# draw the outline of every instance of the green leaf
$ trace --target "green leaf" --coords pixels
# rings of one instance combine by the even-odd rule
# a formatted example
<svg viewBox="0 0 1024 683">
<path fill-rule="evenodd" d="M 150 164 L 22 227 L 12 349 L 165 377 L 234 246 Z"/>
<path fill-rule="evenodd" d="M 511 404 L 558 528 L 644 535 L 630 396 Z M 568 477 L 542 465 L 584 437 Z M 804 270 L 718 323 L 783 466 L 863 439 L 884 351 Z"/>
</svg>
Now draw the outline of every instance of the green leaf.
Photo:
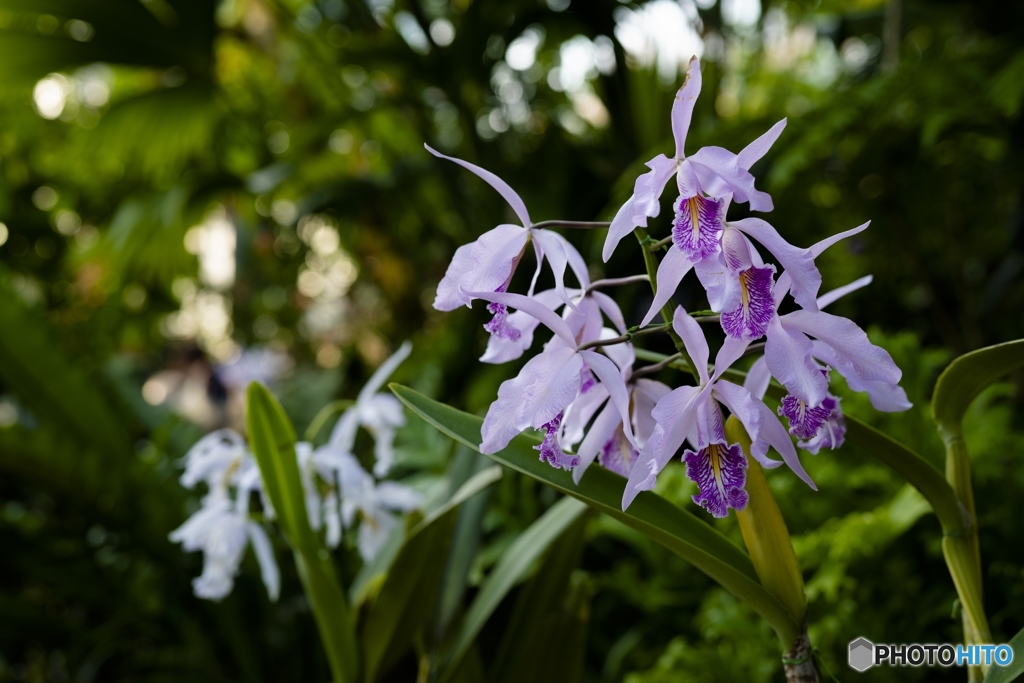
<svg viewBox="0 0 1024 683">
<path fill-rule="evenodd" d="M 451 542 L 459 506 L 501 478 L 501 467 L 491 467 L 474 475 L 442 506 L 435 510 L 411 531 L 408 539 L 394 560 L 382 587 L 367 616 L 362 633 L 363 650 L 365 655 L 365 680 L 370 683 L 387 671 L 405 651 L 429 615 L 434 603 Z"/>
<path fill-rule="evenodd" d="M 518 683 L 525 680 L 534 683 L 571 683 L 581 678 L 586 639 L 586 626 L 589 619 L 590 587 L 582 573 L 574 575 L 584 546 L 587 517 L 579 514 L 550 550 L 536 573 L 520 592 L 491 670 L 491 678 L 497 683 Z"/>
<path fill-rule="evenodd" d="M 356 683 L 359 666 L 353 620 L 343 591 L 338 581 L 329 552 L 309 525 L 295 448 L 296 436 L 293 426 L 272 394 L 259 383 L 251 383 L 248 390 L 246 410 L 250 444 L 257 461 L 265 488 L 280 522 L 285 528 L 307 599 L 311 605 L 334 679 L 338 683 Z"/>
<path fill-rule="evenodd" d="M 1022 629 L 1008 642 L 1014 653 L 1014 658 L 1010 664 L 1006 667 L 998 666 L 991 667 L 984 679 L 984 683 L 1008 683 L 1012 681 L 1020 679 L 1024 673 L 1024 629 Z"/>
<path fill-rule="evenodd" d="M 502 555 L 497 565 L 484 582 L 464 617 L 448 663 L 441 677 L 442 682 L 452 675 L 461 663 L 463 657 L 487 621 L 510 590 L 518 583 L 533 564 L 567 528 L 587 510 L 586 505 L 571 497 L 565 497 L 550 508 L 518 537 Z"/>
<path fill-rule="evenodd" d="M 578 486 L 573 483 L 570 473 L 553 468 L 539 460 L 534 447 L 540 440 L 520 434 L 504 450 L 488 457 L 581 500 L 597 510 L 613 517 L 669 549 L 688 561 L 752 607 L 773 626 L 787 648 L 799 632 L 797 624 L 784 607 L 760 585 L 749 557 L 739 548 L 706 523 L 651 492 L 642 492 L 626 512 L 621 510 L 621 500 L 625 482 L 621 477 L 601 468 L 591 468 Z M 429 423 L 459 442 L 478 450 L 482 419 L 437 402 L 401 385 L 392 384 L 391 389 L 400 400 Z"/>
<path fill-rule="evenodd" d="M 982 390 L 1007 373 L 1024 366 L 1024 340 L 1017 340 L 980 349 L 958 357 L 941 374 L 936 384 L 932 399 L 932 411 L 933 417 L 945 439 L 947 435 L 960 435 L 962 418 L 972 402 Z"/>
</svg>

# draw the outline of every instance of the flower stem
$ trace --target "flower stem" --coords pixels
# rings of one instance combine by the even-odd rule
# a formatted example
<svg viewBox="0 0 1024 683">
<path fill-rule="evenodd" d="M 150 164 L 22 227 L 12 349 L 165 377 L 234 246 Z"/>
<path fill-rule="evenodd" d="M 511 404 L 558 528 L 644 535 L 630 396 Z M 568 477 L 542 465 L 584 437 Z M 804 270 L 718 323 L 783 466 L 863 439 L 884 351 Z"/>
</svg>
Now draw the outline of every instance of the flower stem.
<svg viewBox="0 0 1024 683">
<path fill-rule="evenodd" d="M 633 231 L 641 245 L 648 277 L 651 283 L 652 293 L 657 294 L 657 276 L 658 262 L 655 256 L 646 246 L 651 239 L 645 228 L 638 227 Z M 679 335 L 670 327 L 669 334 L 680 356 L 686 363 L 691 373 L 696 377 L 697 371 Z M 663 321 L 671 327 L 674 313 L 670 303 L 666 303 L 661 310 Z"/>
<path fill-rule="evenodd" d="M 672 331 L 670 327 L 663 324 L 636 330 L 631 329 L 625 334 L 618 337 L 588 342 L 578 347 L 578 350 L 584 350 L 597 347 L 607 346 L 630 342 L 635 338 L 661 332 L 667 332 Z"/>
<path fill-rule="evenodd" d="M 539 229 L 556 227 L 576 229 L 595 229 L 606 228 L 612 225 L 608 222 L 577 221 L 559 220 L 549 220 L 535 223 L 528 227 L 535 229 Z"/>
<path fill-rule="evenodd" d="M 668 245 L 672 243 L 673 238 L 670 236 L 649 245 L 648 250 L 653 253 Z"/>
<path fill-rule="evenodd" d="M 627 277 L 596 280 L 589 285 L 586 289 L 587 292 L 604 287 L 608 287 L 617 286 L 649 281 L 649 276 L 645 274 L 641 274 Z"/>
</svg>

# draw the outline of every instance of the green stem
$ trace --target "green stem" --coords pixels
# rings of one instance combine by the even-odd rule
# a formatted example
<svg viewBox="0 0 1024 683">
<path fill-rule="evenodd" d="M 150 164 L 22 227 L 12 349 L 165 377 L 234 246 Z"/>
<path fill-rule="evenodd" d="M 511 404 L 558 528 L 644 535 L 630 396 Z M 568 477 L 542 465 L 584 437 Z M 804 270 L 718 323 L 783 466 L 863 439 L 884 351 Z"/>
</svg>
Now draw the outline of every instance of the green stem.
<svg viewBox="0 0 1024 683">
<path fill-rule="evenodd" d="M 652 239 L 645 228 L 637 227 L 634 232 L 642 248 L 646 270 L 648 275 L 653 293 L 657 294 L 657 278 L 658 262 L 656 256 L 648 249 L 648 244 Z M 698 376 L 696 369 L 687 352 L 682 340 L 671 326 L 675 314 L 670 303 L 666 303 L 661 310 L 662 318 L 669 326 L 669 333 L 677 351 L 694 377 Z"/>
<path fill-rule="evenodd" d="M 333 401 L 324 406 L 317 414 L 311 422 L 304 435 L 305 441 L 313 443 L 316 437 L 331 417 L 342 412 L 353 405 L 354 401 L 347 399 Z"/>
<path fill-rule="evenodd" d="M 983 603 L 983 585 L 976 517 L 969 456 L 962 434 L 959 430 L 940 426 L 939 430 L 946 449 L 946 477 L 962 507 L 962 514 L 971 522 L 964 530 L 955 534 L 944 534 L 942 544 L 943 552 L 961 603 L 965 642 L 969 644 L 986 644 L 991 642 L 991 635 Z M 969 681 L 982 680 L 989 667 L 984 665 L 980 667 L 969 667 Z"/>
</svg>

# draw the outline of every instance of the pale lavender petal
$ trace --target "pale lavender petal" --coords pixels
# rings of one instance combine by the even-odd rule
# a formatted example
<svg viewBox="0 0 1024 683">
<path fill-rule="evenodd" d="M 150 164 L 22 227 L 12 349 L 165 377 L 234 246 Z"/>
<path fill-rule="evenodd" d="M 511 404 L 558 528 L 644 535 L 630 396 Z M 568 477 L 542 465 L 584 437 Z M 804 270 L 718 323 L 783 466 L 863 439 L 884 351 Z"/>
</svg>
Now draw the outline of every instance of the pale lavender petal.
<svg viewBox="0 0 1024 683">
<path fill-rule="evenodd" d="M 571 299 L 565 289 L 564 280 L 565 271 L 568 263 L 568 258 L 563 245 L 564 239 L 558 234 L 548 230 L 536 229 L 531 232 L 535 242 L 550 262 L 555 282 L 555 290 L 566 304 L 571 308 L 575 308 L 576 304 Z"/>
<path fill-rule="evenodd" d="M 420 507 L 423 502 L 422 494 L 408 486 L 391 481 L 383 481 L 376 486 L 376 493 L 382 505 L 389 509 L 402 512 L 409 512 Z"/>
<path fill-rule="evenodd" d="M 603 347 L 603 353 L 609 357 L 622 372 L 624 379 L 628 377 L 632 370 L 632 367 L 635 361 L 635 351 L 632 343 L 627 342 Z M 601 339 L 610 339 L 619 336 L 617 332 L 606 327 L 602 329 Z"/>
<path fill-rule="evenodd" d="M 695 365 L 700 378 L 701 385 L 707 384 L 709 380 L 707 367 L 709 356 L 709 350 L 705 336 L 699 324 L 680 306 L 675 309 L 673 320 L 673 328 L 682 339 L 688 355 Z"/>
<path fill-rule="evenodd" d="M 472 269 L 461 278 L 457 285 L 463 297 L 467 296 L 469 292 L 481 291 L 488 292 L 499 291 L 506 287 L 525 249 L 530 236 L 529 231 L 514 225 L 500 225 L 480 236 L 471 248 L 470 256 L 474 264 Z"/>
<path fill-rule="evenodd" d="M 635 440 L 633 435 L 629 417 L 629 396 L 623 379 L 617 367 L 606 357 L 594 351 L 585 350 L 578 353 L 594 373 L 599 378 L 609 394 L 611 402 L 617 409 L 623 422 L 623 430 L 630 443 L 635 445 Z"/>
<path fill-rule="evenodd" d="M 783 317 L 786 326 L 791 326 L 824 342 L 833 349 L 837 362 L 836 368 L 850 369 L 861 381 L 881 381 L 897 385 L 902 374 L 887 351 L 878 346 L 871 344 L 864 331 L 848 319 L 822 312 L 816 312 L 797 310 Z"/>
<path fill-rule="evenodd" d="M 758 437 L 766 442 L 780 454 L 787 466 L 803 480 L 811 489 L 816 491 L 817 487 L 802 466 L 789 434 L 773 412 L 762 401 L 755 401 L 754 405 L 760 414 L 759 421 L 759 430 Z"/>
<path fill-rule="evenodd" d="M 740 293 L 739 282 L 735 275 L 725 263 L 724 256 L 719 252 L 710 257 L 703 259 L 694 265 L 694 271 L 706 292 L 711 310 L 719 313 L 725 310 L 731 310 L 740 304 Z"/>
<path fill-rule="evenodd" d="M 734 416 L 740 421 L 751 440 L 751 456 L 766 468 L 772 468 L 780 466 L 782 462 L 767 457 L 770 444 L 762 434 L 762 422 L 763 415 L 760 407 L 761 401 L 753 396 L 744 388 L 724 380 L 718 380 L 713 391 L 713 397 L 727 407 Z"/>
<path fill-rule="evenodd" d="M 751 209 L 757 211 L 771 211 L 773 207 L 772 199 L 767 193 L 755 189 L 755 180 L 749 171 L 739 165 L 737 155 L 720 147 L 711 146 L 703 148 L 687 159 L 699 181 L 703 190 L 711 196 L 719 196 L 731 191 L 735 202 L 749 202 Z"/>
<path fill-rule="evenodd" d="M 519 196 L 507 183 L 491 172 L 468 162 L 442 154 L 425 144 L 424 147 L 434 156 L 448 160 L 460 165 L 478 176 L 498 191 L 509 204 L 522 222 L 523 227 L 528 227 L 532 224 L 524 202 Z"/>
<path fill-rule="evenodd" d="M 725 216 L 723 211 L 724 205 L 721 201 L 713 198 L 696 195 L 688 197 L 680 196 L 675 202 L 675 215 L 672 231 L 673 244 L 690 260 L 696 262 L 708 257 L 718 248 L 719 236 Z"/>
<path fill-rule="evenodd" d="M 578 465 L 579 457 L 575 455 L 568 455 L 563 451 L 558 443 L 558 435 L 562 414 L 560 413 L 539 428 L 546 433 L 542 443 L 532 448 L 540 452 L 540 460 L 556 468 L 570 470 Z"/>
<path fill-rule="evenodd" d="M 785 395 L 778 410 L 779 415 L 787 418 L 790 426 L 789 433 L 800 439 L 808 439 L 814 436 L 830 415 L 835 405 L 833 398 L 827 397 L 817 407 L 811 407 L 804 401 L 792 395 Z"/>
<path fill-rule="evenodd" d="M 620 335 L 625 333 L 626 327 L 623 314 L 617 303 L 611 297 L 604 293 L 599 291 L 593 291 L 588 294 L 593 298 L 608 319 L 618 331 Z"/>
<path fill-rule="evenodd" d="M 589 390 L 585 389 L 587 378 L 583 381 L 579 395 L 566 409 L 562 423 L 562 432 L 560 443 L 565 447 L 571 447 L 580 442 L 584 437 L 584 433 L 588 424 L 601 407 L 606 404 L 608 397 L 608 391 L 600 384 L 595 382 L 591 374 L 590 380 L 594 384 Z M 590 373 L 589 368 L 584 366 L 583 375 L 585 379 Z"/>
<path fill-rule="evenodd" d="M 735 224 L 729 223 L 723 227 L 721 242 L 721 250 L 722 258 L 727 268 L 734 273 L 750 268 L 754 265 L 750 245 L 742 231 L 736 228 Z"/>
<path fill-rule="evenodd" d="M 724 424 L 724 419 L 718 401 L 714 400 L 695 403 L 696 417 L 695 425 L 696 429 L 695 441 L 691 438 L 690 440 L 695 449 L 699 450 L 712 443 L 725 443 Z"/>
<path fill-rule="evenodd" d="M 612 435 L 604 444 L 597 458 L 602 466 L 624 477 L 628 477 L 639 455 L 638 451 L 629 443 L 621 429 L 616 429 Z"/>
<path fill-rule="evenodd" d="M 766 333 L 769 322 L 776 316 L 772 294 L 774 267 L 769 265 L 762 268 L 752 267 L 738 274 L 737 278 L 740 290 L 740 306 L 730 311 L 724 311 L 721 315 L 721 326 L 729 337 L 750 340 L 758 338 Z"/>
<path fill-rule="evenodd" d="M 500 303 L 526 313 L 534 317 L 556 334 L 566 345 L 574 349 L 577 343 L 568 324 L 544 304 L 532 298 L 521 295 L 504 292 L 466 292 L 471 296 L 485 300 Z"/>
<path fill-rule="evenodd" d="M 765 349 L 765 358 L 771 374 L 793 394 L 816 406 L 824 399 L 827 389 L 827 381 L 811 357 L 812 346 L 810 341 L 800 330 L 783 325 L 778 316 L 774 316 L 769 324 Z"/>
<path fill-rule="evenodd" d="M 687 450 L 684 455 L 688 477 L 698 485 L 699 493 L 693 496 L 693 501 L 705 509 L 714 517 L 721 518 L 728 516 L 728 509 L 744 510 L 748 501 L 748 495 L 744 489 L 746 476 L 747 462 L 739 445 L 712 444 L 696 452 Z"/>
<path fill-rule="evenodd" d="M 748 372 L 743 385 L 755 398 L 762 399 L 764 396 L 770 383 L 771 375 L 768 369 L 764 356 L 760 356 L 754 363 Z"/>
<path fill-rule="evenodd" d="M 459 292 L 459 283 L 470 274 L 476 266 L 476 261 L 471 254 L 475 242 L 458 247 L 448 267 L 445 275 L 438 286 L 433 306 L 438 311 L 451 311 L 463 305 L 470 306 L 472 300 Z"/>
<path fill-rule="evenodd" d="M 727 337 L 716 356 L 714 369 L 713 380 L 722 376 L 729 367 L 737 360 L 743 356 L 749 345 L 749 340 L 743 340 Z"/>
<path fill-rule="evenodd" d="M 534 332 L 540 321 L 523 311 L 516 311 L 508 315 L 508 324 L 520 332 L 520 338 L 516 341 L 511 341 L 494 336 L 489 336 L 487 348 L 479 361 L 494 364 L 500 364 L 519 358 L 532 345 Z M 553 310 L 562 304 L 557 292 L 553 290 L 546 290 L 531 297 L 536 301 Z"/>
<path fill-rule="evenodd" d="M 816 302 L 819 309 L 827 306 L 846 295 L 866 286 L 870 284 L 873 279 L 873 275 L 867 275 L 852 282 L 846 285 L 832 290 L 819 297 Z"/>
<path fill-rule="evenodd" d="M 817 310 L 816 297 L 821 284 L 821 275 L 814 263 L 814 257 L 810 249 L 802 249 L 790 244 L 767 222 L 758 218 L 748 218 L 730 223 L 730 224 L 753 238 L 775 256 L 784 270 L 788 273 L 791 281 L 790 287 L 794 298 L 799 305 L 808 310 Z"/>
<path fill-rule="evenodd" d="M 845 378 L 851 390 L 859 392 L 866 392 L 874 408 L 883 412 L 900 412 L 911 408 L 913 404 L 908 400 L 905 391 L 899 385 L 882 381 L 863 381 L 847 366 L 839 362 L 831 348 L 823 342 L 816 340 L 812 342 L 813 348 L 812 352 L 815 357 L 831 366 Z"/>
<path fill-rule="evenodd" d="M 604 446 L 621 425 L 621 419 L 615 406 L 608 402 L 600 412 L 577 450 L 578 462 L 573 471 L 573 477 L 574 483 L 578 484 L 583 475 L 601 451 Z M 623 476 L 629 476 L 627 471 Z"/>
<path fill-rule="evenodd" d="M 815 258 L 819 256 L 828 248 L 841 240 L 859 233 L 867 229 L 871 223 L 869 221 L 857 227 L 831 236 L 813 245 L 809 248 L 812 254 Z"/>
<path fill-rule="evenodd" d="M 738 164 L 741 168 L 749 170 L 754 164 L 763 157 L 776 141 L 783 131 L 787 123 L 787 119 L 783 118 L 765 133 L 745 147 L 738 155 Z"/>
<path fill-rule="evenodd" d="M 663 398 L 671 392 L 671 388 L 661 382 L 645 378 L 634 381 L 632 396 L 632 419 L 634 427 L 634 435 L 638 445 L 642 448 L 654 430 L 656 423 L 652 414 L 655 405 Z"/>
<path fill-rule="evenodd" d="M 549 422 L 572 402 L 578 393 L 583 360 L 573 349 L 563 346 L 549 346 L 544 351 L 528 361 L 517 377 L 503 382 L 499 388 L 497 399 L 491 404 L 485 417 L 481 432 L 482 440 L 480 451 L 485 454 L 493 454 L 504 448 L 514 436 L 529 427 L 539 428 Z"/>
<path fill-rule="evenodd" d="M 680 160 L 685 157 L 684 149 L 688 130 L 691 122 L 694 107 L 701 90 L 702 80 L 699 61 L 696 57 L 691 57 L 687 69 L 684 83 L 675 95 L 671 115 L 672 128 L 675 142 L 675 157 Z"/>
<path fill-rule="evenodd" d="M 602 254 L 604 262 L 608 261 L 619 242 L 637 226 L 647 227 L 647 217 L 656 217 L 660 212 L 660 198 L 665 186 L 676 170 L 676 161 L 662 154 L 647 162 L 646 166 L 652 170 L 643 174 L 636 180 L 633 194 L 615 215 L 608 232 Z"/>
<path fill-rule="evenodd" d="M 693 267 L 693 263 L 678 249 L 670 248 L 660 263 L 656 276 L 657 287 L 652 305 L 641 323 L 640 327 L 646 327 L 672 297 L 686 273 Z"/>
</svg>

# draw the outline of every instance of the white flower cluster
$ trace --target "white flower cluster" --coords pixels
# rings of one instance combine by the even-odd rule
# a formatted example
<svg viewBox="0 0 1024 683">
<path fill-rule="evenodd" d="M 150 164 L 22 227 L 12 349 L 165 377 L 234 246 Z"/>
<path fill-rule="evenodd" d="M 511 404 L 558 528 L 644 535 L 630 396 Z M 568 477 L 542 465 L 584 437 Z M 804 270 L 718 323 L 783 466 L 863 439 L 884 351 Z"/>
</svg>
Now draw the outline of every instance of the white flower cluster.
<svg viewBox="0 0 1024 683">
<path fill-rule="evenodd" d="M 381 366 L 362 389 L 354 405 L 341 415 L 327 443 L 317 448 L 306 442 L 297 443 L 296 450 L 310 526 L 315 531 L 324 531 L 326 544 L 333 549 L 340 544 L 343 529 L 351 529 L 359 519 L 357 544 L 360 555 L 367 563 L 376 557 L 399 522 L 398 513 L 408 512 L 420 506 L 421 495 L 410 488 L 392 481 L 377 481 L 388 473 L 394 460 L 393 444 L 396 430 L 406 422 L 399 400 L 379 391 L 388 377 L 412 350 L 407 342 Z M 217 601 L 230 594 L 248 543 L 252 544 L 270 598 L 275 601 L 280 591 L 280 575 L 270 540 L 263 526 L 250 515 L 250 498 L 259 493 L 265 522 L 276 516 L 265 492 L 257 463 L 241 435 L 226 428 L 204 436 L 185 456 L 185 471 L 179 481 L 188 489 L 205 482 L 208 490 L 199 510 L 169 536 L 186 550 L 204 552 L 203 573 L 192 582 L 196 596 Z M 353 452 L 357 431 L 361 425 L 375 438 L 375 463 L 372 474 L 364 469 Z"/>
</svg>

